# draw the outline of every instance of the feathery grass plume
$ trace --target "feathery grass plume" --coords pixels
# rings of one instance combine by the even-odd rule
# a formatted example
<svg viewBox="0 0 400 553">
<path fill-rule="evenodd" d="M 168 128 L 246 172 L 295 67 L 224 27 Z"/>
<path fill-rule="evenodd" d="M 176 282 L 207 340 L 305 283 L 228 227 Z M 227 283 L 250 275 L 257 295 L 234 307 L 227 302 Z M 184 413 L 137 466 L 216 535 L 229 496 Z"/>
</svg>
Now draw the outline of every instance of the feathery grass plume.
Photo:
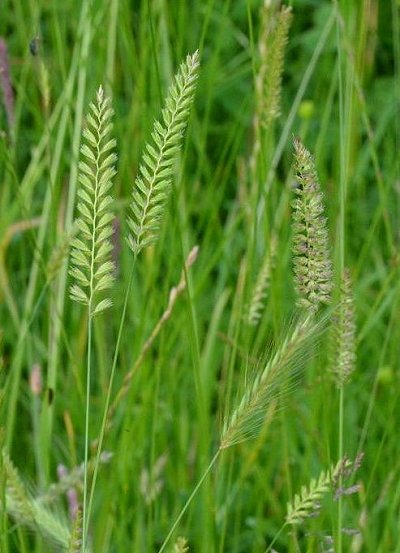
<svg viewBox="0 0 400 553">
<path fill-rule="evenodd" d="M 178 537 L 173 547 L 173 553 L 188 553 L 189 549 L 188 545 L 186 544 L 188 543 L 186 538 L 182 537 Z"/>
<path fill-rule="evenodd" d="M 198 77 L 199 55 L 197 50 L 192 56 L 188 55 L 186 61 L 182 63 L 173 83 L 170 88 L 162 113 L 162 121 L 155 121 L 152 136 L 152 143 L 147 144 L 139 169 L 139 173 L 135 181 L 132 193 L 132 199 L 128 221 L 129 231 L 128 242 L 135 256 L 144 248 L 154 243 L 157 239 L 160 223 L 171 186 L 173 171 L 173 166 L 181 146 L 183 133 L 186 126 L 194 96 L 196 82 Z"/>
<path fill-rule="evenodd" d="M 79 200 L 78 205 L 79 217 L 77 221 L 78 235 L 72 242 L 72 249 L 71 253 L 72 265 L 69 273 L 75 278 L 75 283 L 70 289 L 70 294 L 72 299 L 89 307 L 90 317 L 102 311 L 111 305 L 111 300 L 107 298 L 99 299 L 99 293 L 112 287 L 113 281 L 114 266 L 110 259 L 112 247 L 109 239 L 113 232 L 111 223 L 114 215 L 110 212 L 111 197 L 108 193 L 112 185 L 112 179 L 116 172 L 114 166 L 116 155 L 113 151 L 116 143 L 114 138 L 110 138 L 112 127 L 111 117 L 113 113 L 109 99 L 105 97 L 101 85 L 97 92 L 97 104 L 90 104 L 90 111 L 87 117 L 87 127 L 83 132 L 84 143 L 81 148 L 82 159 L 79 164 L 80 172 L 79 179 L 81 186 L 78 192 Z"/>
<path fill-rule="evenodd" d="M 271 12 L 277 8 L 271 7 L 271 3 L 265 3 L 262 15 L 262 32 L 259 47 L 261 62 L 260 71 L 261 87 L 262 117 L 262 121 L 264 125 L 269 126 L 272 121 L 279 117 L 280 113 L 282 74 L 283 74 L 285 49 L 288 41 L 288 35 L 292 19 L 292 8 L 283 5 L 277 15 Z"/>
<path fill-rule="evenodd" d="M 334 344 L 334 355 L 332 363 L 332 370 L 336 383 L 339 388 L 343 386 L 350 378 L 355 368 L 356 356 L 356 330 L 354 304 L 350 273 L 348 269 L 345 269 L 341 278 L 341 294 L 339 306 L 333 317 L 332 325 Z"/>
<path fill-rule="evenodd" d="M 297 323 L 281 345 L 265 364 L 262 371 L 258 373 L 246 390 L 238 406 L 225 422 L 221 436 L 220 449 L 226 448 L 256 436 L 262 425 L 269 408 L 273 407 L 277 400 L 285 400 L 294 388 L 304 366 L 319 343 L 319 339 L 325 329 L 326 317 L 318 322 L 309 317 Z"/>
<path fill-rule="evenodd" d="M 268 292 L 270 281 L 271 270 L 273 266 L 275 254 L 275 245 L 273 240 L 270 250 L 266 254 L 260 270 L 257 277 L 250 303 L 247 316 L 247 322 L 249 325 L 256 326 L 259 322 L 263 313 Z"/>
<path fill-rule="evenodd" d="M 296 192 L 297 197 L 293 203 L 294 210 L 293 219 L 293 237 L 294 271 L 295 283 L 298 295 L 298 305 L 306 308 L 312 313 L 316 312 L 322 303 L 329 303 L 331 299 L 332 283 L 332 267 L 329 255 L 329 242 L 327 222 L 324 216 L 323 197 L 317 175 L 314 161 L 310 153 L 296 136 L 294 140 L 295 156 L 295 163 L 298 185 Z"/>
<path fill-rule="evenodd" d="M 325 471 L 322 471 L 318 479 L 312 478 L 308 486 L 302 486 L 300 494 L 296 494 L 292 502 L 287 503 L 287 511 L 286 522 L 293 525 L 302 523 L 304 519 L 314 517 L 319 512 L 320 508 L 319 502 L 323 495 L 331 490 L 337 474 L 343 465 L 343 460 L 340 460 L 336 465 Z"/>
<path fill-rule="evenodd" d="M 7 454 L 2 450 L 2 460 L 6 481 L 5 507 L 7 512 L 18 522 L 38 531 L 66 551 L 71 538 L 71 535 L 68 525 L 61 516 L 57 516 L 54 512 L 47 509 L 36 499 L 32 497 L 31 493 L 27 490 L 20 478 L 18 472 Z"/>
</svg>

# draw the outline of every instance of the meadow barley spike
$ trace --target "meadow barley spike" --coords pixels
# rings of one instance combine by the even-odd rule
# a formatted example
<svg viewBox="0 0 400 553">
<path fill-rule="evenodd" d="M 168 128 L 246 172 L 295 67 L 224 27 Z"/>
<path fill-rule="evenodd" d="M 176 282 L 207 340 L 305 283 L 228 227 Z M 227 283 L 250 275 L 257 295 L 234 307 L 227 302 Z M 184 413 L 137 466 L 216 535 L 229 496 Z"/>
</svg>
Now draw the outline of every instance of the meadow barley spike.
<svg viewBox="0 0 400 553">
<path fill-rule="evenodd" d="M 329 255 L 329 241 L 326 218 L 324 216 L 323 197 L 317 175 L 314 161 L 311 155 L 298 138 L 294 138 L 296 176 L 298 184 L 296 191 L 297 197 L 294 202 L 293 230 L 294 275 L 298 298 L 298 305 L 306 308 L 312 313 L 316 312 L 322 303 L 329 303 L 331 299 L 332 283 L 332 267 Z"/>
<path fill-rule="evenodd" d="M 162 120 L 155 122 L 152 134 L 152 142 L 147 144 L 139 169 L 139 173 L 135 181 L 132 193 L 132 199 L 128 221 L 129 231 L 128 242 L 134 254 L 138 254 L 142 249 L 154 243 L 157 239 L 161 219 L 163 215 L 165 204 L 169 195 L 176 156 L 180 149 L 182 141 L 182 136 L 186 126 L 194 96 L 199 64 L 199 56 L 197 51 L 192 55 L 187 56 L 186 61 L 182 63 L 173 83 L 170 88 L 162 113 Z"/>
<path fill-rule="evenodd" d="M 72 299 L 89 307 L 90 317 L 102 311 L 111 305 L 111 300 L 107 298 L 99 299 L 103 291 L 112 287 L 114 279 L 114 265 L 110 259 L 112 248 L 110 238 L 113 232 L 112 225 L 113 215 L 110 210 L 110 206 L 113 200 L 109 194 L 115 172 L 116 155 L 113 151 L 115 147 L 115 139 L 110 138 L 112 127 L 111 117 L 113 113 L 109 99 L 105 97 L 101 86 L 97 92 L 97 99 L 96 104 L 92 103 L 87 118 L 87 126 L 83 132 L 84 143 L 81 148 L 82 159 L 79 165 L 80 172 L 79 181 L 81 186 L 78 192 L 78 208 L 79 216 L 76 222 L 78 233 L 72 244 L 71 258 L 72 266 L 70 273 L 75 282 L 70 289 L 70 294 Z"/>
<path fill-rule="evenodd" d="M 339 306 L 333 317 L 334 349 L 334 354 L 332 364 L 332 371 L 334 375 L 336 383 L 339 388 L 343 386 L 349 379 L 355 368 L 356 356 L 356 331 L 354 305 L 351 282 L 350 272 L 345 268 L 341 280 L 341 294 Z"/>
<path fill-rule="evenodd" d="M 282 402 L 295 387 L 302 369 L 319 342 L 321 336 L 325 329 L 326 318 L 318 322 L 314 322 L 310 317 L 297 323 L 273 355 L 263 364 L 262 369 L 248 386 L 243 395 L 237 407 L 226 421 L 222 431 L 220 449 L 224 449 L 256 436 L 261 428 L 269 409 L 274 409 L 277 401 Z"/>
</svg>

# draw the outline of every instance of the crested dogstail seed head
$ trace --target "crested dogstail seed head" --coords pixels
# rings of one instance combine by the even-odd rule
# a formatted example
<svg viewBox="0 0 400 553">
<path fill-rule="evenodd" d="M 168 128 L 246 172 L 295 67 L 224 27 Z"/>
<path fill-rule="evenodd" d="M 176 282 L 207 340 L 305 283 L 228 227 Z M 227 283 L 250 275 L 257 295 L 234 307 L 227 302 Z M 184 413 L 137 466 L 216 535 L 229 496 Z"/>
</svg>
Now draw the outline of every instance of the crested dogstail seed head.
<svg viewBox="0 0 400 553">
<path fill-rule="evenodd" d="M 317 311 L 321 304 L 325 304 L 331 302 L 332 280 L 333 282 L 332 267 L 330 259 L 327 221 L 324 215 L 323 198 L 313 158 L 298 138 L 294 138 L 295 160 L 295 166 L 298 185 L 295 190 L 296 198 L 293 203 L 293 243 L 294 265 L 294 277 L 296 289 L 298 296 L 298 304 L 313 313 Z"/>
<path fill-rule="evenodd" d="M 75 282 L 70 289 L 71 299 L 89 307 L 91 317 L 110 306 L 112 301 L 108 298 L 101 298 L 105 290 L 110 289 L 114 281 L 114 265 L 110 259 L 112 250 L 110 239 L 113 233 L 112 224 L 114 217 L 110 208 L 113 200 L 109 193 L 115 173 L 116 154 L 114 153 L 115 139 L 111 138 L 113 112 L 108 98 L 105 97 L 101 86 L 97 91 L 96 103 L 92 103 L 87 118 L 87 126 L 83 132 L 83 144 L 81 148 L 82 158 L 79 165 L 80 172 L 79 179 L 80 187 L 78 191 L 78 210 L 79 214 L 76 224 L 78 230 L 77 235 L 72 241 L 71 259 L 72 263 L 70 273 Z"/>
<path fill-rule="evenodd" d="M 188 55 L 185 62 L 181 64 L 180 68 L 169 90 L 162 113 L 161 121 L 155 121 L 152 136 L 152 141 L 146 145 L 139 171 L 133 187 L 128 222 L 129 230 L 128 243 L 135 256 L 144 248 L 155 243 L 158 237 L 160 223 L 164 213 L 165 207 L 170 191 L 176 158 L 182 144 L 183 133 L 186 127 L 193 101 L 198 74 L 199 60 L 199 55 L 197 51 L 192 55 Z"/>
</svg>

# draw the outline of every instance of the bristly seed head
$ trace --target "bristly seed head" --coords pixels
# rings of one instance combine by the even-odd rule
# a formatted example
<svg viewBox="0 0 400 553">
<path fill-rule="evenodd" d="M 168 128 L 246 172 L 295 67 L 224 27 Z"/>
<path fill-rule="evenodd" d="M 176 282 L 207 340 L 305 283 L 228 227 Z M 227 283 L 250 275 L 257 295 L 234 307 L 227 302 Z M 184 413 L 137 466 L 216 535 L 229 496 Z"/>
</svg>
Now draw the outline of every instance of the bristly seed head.
<svg viewBox="0 0 400 553">
<path fill-rule="evenodd" d="M 327 225 L 327 221 L 324 216 L 323 197 L 317 175 L 314 161 L 311 155 L 298 138 L 294 138 L 295 158 L 295 167 L 299 185 L 295 190 L 296 198 L 293 203 L 293 235 L 294 275 L 296 288 L 298 295 L 298 305 L 304 307 L 313 314 L 319 309 L 320 305 L 331 301 L 331 296 L 333 276 L 329 252 L 329 241 Z"/>
</svg>

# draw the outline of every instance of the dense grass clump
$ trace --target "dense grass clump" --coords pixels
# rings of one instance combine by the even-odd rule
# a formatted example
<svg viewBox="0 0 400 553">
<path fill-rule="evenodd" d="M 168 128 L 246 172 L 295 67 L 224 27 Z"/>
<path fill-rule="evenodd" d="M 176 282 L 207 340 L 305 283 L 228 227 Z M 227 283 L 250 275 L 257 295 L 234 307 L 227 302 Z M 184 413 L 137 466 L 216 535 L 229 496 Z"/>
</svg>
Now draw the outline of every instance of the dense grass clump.
<svg viewBox="0 0 400 553">
<path fill-rule="evenodd" d="M 399 350 L 399 145 L 398 90 L 400 59 L 398 2 L 330 2 L 239 0 L 235 2 L 131 2 L 105 1 L 23 2 L 6 0 L 0 10 L 0 553 L 65 551 L 69 553 L 170 552 L 269 553 L 307 551 L 399 553 Z"/>
</svg>

